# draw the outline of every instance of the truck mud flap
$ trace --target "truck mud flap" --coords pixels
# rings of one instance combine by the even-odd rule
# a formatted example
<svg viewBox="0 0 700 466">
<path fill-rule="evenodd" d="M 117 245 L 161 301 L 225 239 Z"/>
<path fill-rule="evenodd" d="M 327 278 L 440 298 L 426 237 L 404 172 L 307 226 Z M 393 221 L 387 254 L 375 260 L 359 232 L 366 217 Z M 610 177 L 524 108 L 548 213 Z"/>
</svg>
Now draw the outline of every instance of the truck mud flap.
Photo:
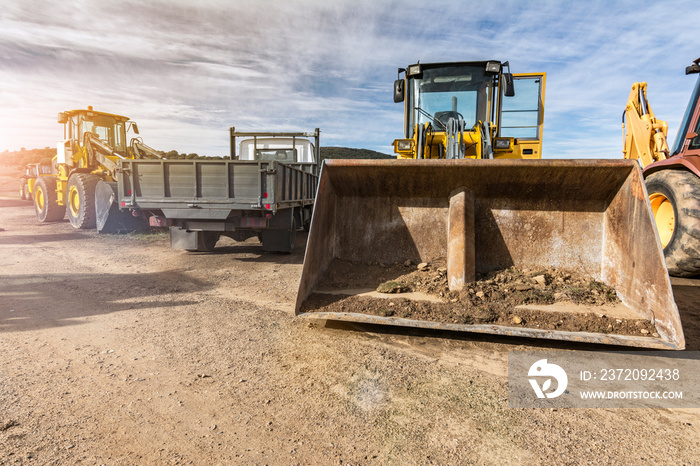
<svg viewBox="0 0 700 466">
<path fill-rule="evenodd" d="M 322 168 L 295 309 L 297 315 L 314 318 L 607 344 L 665 349 L 684 349 L 685 340 L 638 163 L 625 160 L 327 160 Z M 457 322 L 450 317 L 472 309 L 437 296 L 431 297 L 444 315 L 437 318 L 403 317 L 390 312 L 369 312 L 361 307 L 328 305 L 350 296 L 364 296 L 383 283 L 372 283 L 364 289 L 342 289 L 343 277 L 351 275 L 342 267 L 352 267 L 354 275 L 362 275 L 362 267 L 371 268 L 435 263 L 443 260 L 450 291 L 458 293 L 469 289 L 474 280 L 509 268 L 559 270 L 589 276 L 596 282 L 613 289 L 619 302 L 614 306 L 604 303 L 595 307 L 576 306 L 572 312 L 616 317 L 621 306 L 625 315 L 646 328 L 616 333 L 605 328 L 567 329 L 527 327 L 514 311 L 513 323 L 473 323 L 469 315 Z M 413 293 L 392 295 L 407 301 L 426 299 Z"/>
<path fill-rule="evenodd" d="M 134 217 L 130 211 L 126 210 L 120 210 L 116 202 L 118 198 L 117 193 L 117 182 L 98 181 L 95 190 L 95 203 L 96 227 L 99 233 L 115 234 L 146 230 L 148 228 L 145 219 L 138 217 Z"/>
<path fill-rule="evenodd" d="M 293 208 L 288 208 L 279 211 L 270 219 L 268 228 L 262 230 L 261 235 L 262 249 L 266 252 L 289 254 L 293 252 L 295 246 L 296 228 L 296 220 Z"/>
</svg>

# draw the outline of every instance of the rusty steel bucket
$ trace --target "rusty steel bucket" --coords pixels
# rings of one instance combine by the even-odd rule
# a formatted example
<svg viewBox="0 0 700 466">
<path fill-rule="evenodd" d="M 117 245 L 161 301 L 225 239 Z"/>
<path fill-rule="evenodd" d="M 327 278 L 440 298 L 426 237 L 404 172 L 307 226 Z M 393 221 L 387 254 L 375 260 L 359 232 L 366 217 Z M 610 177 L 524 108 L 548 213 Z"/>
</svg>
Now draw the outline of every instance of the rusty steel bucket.
<svg viewBox="0 0 700 466">
<path fill-rule="evenodd" d="M 640 168 L 633 160 L 326 160 L 322 168 L 295 309 L 297 315 L 313 318 L 381 324 L 664 349 L 684 349 L 685 342 Z M 369 264 L 431 261 L 446 257 L 450 289 L 459 289 L 480 274 L 513 266 L 530 269 L 553 267 L 583 273 L 615 289 L 620 300 L 636 318 L 650 322 L 657 331 L 646 335 L 622 335 L 607 333 L 550 330 L 499 325 L 446 323 L 350 312 L 326 312 L 321 309 L 307 309 L 306 302 L 318 288 L 334 259 Z"/>
</svg>

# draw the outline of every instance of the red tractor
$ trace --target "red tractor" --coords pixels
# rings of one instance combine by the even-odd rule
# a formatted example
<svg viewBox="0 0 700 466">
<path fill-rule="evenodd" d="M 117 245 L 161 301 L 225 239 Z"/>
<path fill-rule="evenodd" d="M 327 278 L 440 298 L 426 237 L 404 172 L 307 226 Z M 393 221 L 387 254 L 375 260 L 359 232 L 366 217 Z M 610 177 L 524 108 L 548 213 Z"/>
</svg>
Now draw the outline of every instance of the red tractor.
<svg viewBox="0 0 700 466">
<path fill-rule="evenodd" d="M 627 128 L 623 119 L 623 130 L 625 137 L 624 158 L 639 160 L 642 166 L 647 189 L 669 274 L 673 276 L 688 277 L 700 274 L 700 80 L 698 78 L 673 145 L 670 149 L 666 140 L 667 126 L 666 122 L 655 118 L 646 98 L 646 83 L 634 83 L 625 112 Z M 686 68 L 686 74 L 700 74 L 700 58 Z"/>
</svg>

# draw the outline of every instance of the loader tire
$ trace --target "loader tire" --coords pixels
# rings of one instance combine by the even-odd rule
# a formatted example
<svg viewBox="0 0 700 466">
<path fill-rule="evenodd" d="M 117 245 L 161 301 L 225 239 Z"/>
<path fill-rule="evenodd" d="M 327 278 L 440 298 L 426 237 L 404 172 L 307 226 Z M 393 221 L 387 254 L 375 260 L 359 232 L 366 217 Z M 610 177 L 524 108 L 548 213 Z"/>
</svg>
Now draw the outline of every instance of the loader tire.
<svg viewBox="0 0 700 466">
<path fill-rule="evenodd" d="M 39 222 L 44 223 L 62 220 L 65 215 L 65 205 L 58 205 L 57 192 L 56 194 L 57 183 L 56 179 L 52 177 L 40 177 L 36 182 L 34 190 L 34 205 L 37 218 Z"/>
<path fill-rule="evenodd" d="M 691 172 L 682 170 L 666 169 L 654 173 L 648 176 L 645 181 L 656 223 L 658 233 L 664 250 L 664 254 L 669 275 L 680 277 L 689 277 L 700 274 L 700 178 Z"/>
<path fill-rule="evenodd" d="M 89 229 L 96 228 L 95 197 L 95 188 L 97 184 L 101 179 L 95 175 L 80 173 L 74 173 L 68 180 L 66 191 L 66 214 L 72 226 L 77 229 Z"/>
</svg>

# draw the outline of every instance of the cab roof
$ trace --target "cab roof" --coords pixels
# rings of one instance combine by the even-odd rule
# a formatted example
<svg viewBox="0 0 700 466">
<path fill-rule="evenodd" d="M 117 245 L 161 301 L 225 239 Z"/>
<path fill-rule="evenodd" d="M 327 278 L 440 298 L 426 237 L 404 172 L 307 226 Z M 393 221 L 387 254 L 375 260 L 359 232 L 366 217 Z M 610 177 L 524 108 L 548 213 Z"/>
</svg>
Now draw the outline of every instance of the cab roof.
<svg viewBox="0 0 700 466">
<path fill-rule="evenodd" d="M 86 109 L 79 109 L 69 110 L 64 113 L 69 117 L 77 115 L 100 115 L 112 117 L 116 119 L 126 121 L 130 118 L 122 115 L 121 115 L 104 112 L 94 111 L 91 106 Z"/>
</svg>

